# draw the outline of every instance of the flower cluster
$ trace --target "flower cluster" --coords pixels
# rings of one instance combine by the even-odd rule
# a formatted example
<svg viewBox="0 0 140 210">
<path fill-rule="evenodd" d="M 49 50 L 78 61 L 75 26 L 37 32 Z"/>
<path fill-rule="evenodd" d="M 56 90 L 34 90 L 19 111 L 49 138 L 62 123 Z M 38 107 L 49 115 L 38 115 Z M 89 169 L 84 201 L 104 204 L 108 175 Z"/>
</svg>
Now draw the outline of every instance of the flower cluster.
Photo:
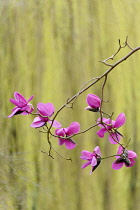
<svg viewBox="0 0 140 210">
<path fill-rule="evenodd" d="M 137 158 L 137 154 L 131 150 L 127 150 L 123 145 L 119 143 L 121 139 L 123 136 L 117 129 L 124 125 L 126 121 L 126 117 L 124 113 L 120 113 L 116 119 L 115 121 L 110 118 L 112 117 L 106 118 L 102 117 L 97 120 L 97 123 L 100 128 L 101 126 L 101 129 L 97 132 L 95 133 L 99 136 L 97 137 L 103 138 L 105 133 L 108 133 L 108 138 L 110 143 L 113 144 L 119 144 L 119 147 L 116 155 L 113 155 L 116 157 L 116 161 L 113 162 L 112 167 L 115 170 L 121 169 L 124 164 L 127 167 L 132 167 L 134 164 L 135 163 L 134 158 Z M 96 146 L 92 154 L 91 152 L 84 150 L 82 151 L 82 155 L 80 158 L 88 161 L 81 167 L 83 168 L 88 167 L 86 166 L 91 165 L 92 169 L 90 173 L 91 174 L 97 168 L 100 163 L 102 159 L 106 159 L 101 157 L 101 154 L 99 146 Z M 87 110 L 95 112 L 99 112 L 101 108 L 101 99 L 97 96 L 93 94 L 88 94 L 86 101 L 88 105 L 89 106 L 84 109 Z"/>
<path fill-rule="evenodd" d="M 15 115 L 27 115 L 31 114 L 36 116 L 30 126 L 34 128 L 43 128 L 45 132 L 54 137 L 58 139 L 58 145 L 64 145 L 68 149 L 73 149 L 78 145 L 73 139 L 74 136 L 80 134 L 80 124 L 77 122 L 73 122 L 67 127 L 63 128 L 61 124 L 57 121 L 55 119 L 58 113 L 54 116 L 55 110 L 55 106 L 51 103 L 37 103 L 37 109 L 36 113 L 33 113 L 34 109 L 33 105 L 29 103 L 33 98 L 35 96 L 31 96 L 28 101 L 19 93 L 15 91 L 14 96 L 15 99 L 10 99 L 10 102 L 14 104 L 15 106 L 12 111 L 12 113 L 7 117 L 11 118 Z M 119 147 L 117 153 L 114 155 L 108 157 L 116 157 L 116 160 L 113 162 L 112 167 L 115 171 L 123 167 L 123 165 L 127 167 L 132 167 L 136 161 L 133 159 L 137 158 L 137 154 L 131 150 L 127 150 L 120 142 L 124 136 L 117 130 L 126 123 L 126 117 L 124 113 L 120 113 L 116 119 L 117 120 L 112 120 L 112 115 L 107 114 L 108 118 L 105 118 L 104 115 L 105 114 L 102 110 L 102 104 L 103 100 L 102 100 L 97 96 L 93 94 L 88 94 L 86 100 L 88 106 L 84 109 L 89 111 L 99 113 L 99 117 L 96 122 L 95 126 L 99 126 L 100 128 L 96 133 L 99 138 L 103 138 L 106 132 L 108 135 L 108 139 L 111 144 L 117 144 Z M 80 159 L 87 161 L 82 165 L 82 169 L 90 165 L 91 169 L 90 174 L 98 167 L 102 160 L 107 158 L 102 158 L 101 153 L 99 146 L 96 146 L 92 153 L 84 149 L 81 153 Z M 52 127 L 56 128 L 53 135 L 51 131 Z M 89 129 L 85 130 L 88 131 Z"/>
<path fill-rule="evenodd" d="M 61 128 L 62 126 L 59 122 L 51 118 L 55 111 L 54 105 L 51 103 L 45 103 L 47 104 L 42 103 L 38 103 L 37 107 L 37 111 L 36 113 L 32 113 L 34 109 L 33 105 L 29 103 L 27 103 L 33 99 L 33 96 L 30 97 L 29 100 L 26 100 L 20 93 L 16 92 L 14 94 L 14 98 L 16 99 L 10 99 L 10 102 L 17 106 L 12 110 L 12 113 L 8 116 L 9 118 L 19 114 L 25 115 L 30 114 L 36 115 L 38 116 L 34 118 L 33 122 L 30 126 L 34 128 L 37 128 L 44 127 L 48 128 L 47 122 L 48 123 L 53 127 L 57 128 L 55 131 L 56 136 L 57 134 L 58 140 L 58 144 L 61 145 L 65 144 L 66 148 L 69 149 L 73 149 L 75 148 L 77 144 L 76 143 L 71 137 L 73 135 L 79 132 L 80 130 L 80 124 L 77 122 L 72 122 L 69 127 L 65 128 Z"/>
</svg>

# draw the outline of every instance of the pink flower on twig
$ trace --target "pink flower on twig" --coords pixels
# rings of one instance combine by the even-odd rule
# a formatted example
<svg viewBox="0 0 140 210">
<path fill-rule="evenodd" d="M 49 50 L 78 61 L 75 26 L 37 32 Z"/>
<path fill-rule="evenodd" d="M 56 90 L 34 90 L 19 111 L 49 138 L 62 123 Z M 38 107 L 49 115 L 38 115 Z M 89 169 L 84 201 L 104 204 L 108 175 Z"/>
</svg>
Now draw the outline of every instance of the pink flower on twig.
<svg viewBox="0 0 140 210">
<path fill-rule="evenodd" d="M 122 134 L 117 131 L 117 129 L 123 125 L 124 125 L 125 121 L 126 123 L 126 118 L 124 113 L 120 113 L 116 119 L 115 121 L 114 121 L 110 119 L 103 118 L 103 120 L 102 120 L 104 124 L 105 125 L 101 124 L 97 125 L 101 127 L 102 127 L 96 134 L 101 138 L 103 138 L 105 133 L 108 132 L 110 132 L 109 137 L 108 136 L 110 143 L 115 144 L 120 141 Z M 98 119 L 98 122 L 100 122 L 100 119 Z"/>
<path fill-rule="evenodd" d="M 123 166 L 123 165 L 127 167 L 131 167 L 135 164 L 135 160 L 133 159 L 137 158 L 137 154 L 131 150 L 128 150 L 124 148 L 121 146 L 119 146 L 117 153 L 117 154 L 121 154 L 117 156 L 116 157 L 116 161 L 113 162 L 112 167 L 114 170 L 117 170 L 122 168 Z"/>
<path fill-rule="evenodd" d="M 91 175 L 94 170 L 98 167 L 101 161 L 101 154 L 99 146 L 96 146 L 92 154 L 91 152 L 90 152 L 86 150 L 84 150 L 81 152 L 82 156 L 80 156 L 80 158 L 87 161 L 87 162 L 82 165 L 82 169 L 88 166 L 89 164 L 92 168 L 90 174 Z"/>
<path fill-rule="evenodd" d="M 12 110 L 12 113 L 7 117 L 9 118 L 14 117 L 12 116 L 20 114 L 25 115 L 30 114 L 34 109 L 32 104 L 31 104 L 28 102 L 32 100 L 34 96 L 33 95 L 28 99 L 30 100 L 26 100 L 24 97 L 24 96 L 17 92 L 14 92 L 14 98 L 16 99 L 10 99 L 10 102 L 14 104 L 15 105 L 17 106 Z"/>
<path fill-rule="evenodd" d="M 42 115 L 37 117 L 36 117 L 33 122 L 30 126 L 36 128 L 38 128 L 44 126 L 47 122 L 51 124 L 52 124 L 52 120 L 49 118 L 53 115 L 55 108 L 54 110 L 54 105 L 50 103 L 45 103 L 47 104 L 42 103 L 38 103 L 37 108 L 38 110 L 38 114 Z M 52 127 L 60 128 L 61 126 L 61 125 L 58 121 L 54 120 L 53 123 Z"/>
<path fill-rule="evenodd" d="M 66 137 L 70 136 L 79 132 L 80 128 L 80 124 L 77 122 L 72 122 L 69 127 L 65 128 L 57 129 L 55 130 L 55 134 L 58 135 L 59 145 L 61 145 L 65 144 L 66 148 L 68 149 L 72 149 L 76 147 L 76 143 L 73 139 L 69 138 L 68 139 L 62 138 L 60 137 Z"/>
<path fill-rule="evenodd" d="M 85 109 L 86 110 L 88 110 L 94 112 L 98 112 L 101 104 L 101 99 L 97 96 L 93 94 L 88 94 L 86 100 L 86 101 L 88 105 Z"/>
</svg>

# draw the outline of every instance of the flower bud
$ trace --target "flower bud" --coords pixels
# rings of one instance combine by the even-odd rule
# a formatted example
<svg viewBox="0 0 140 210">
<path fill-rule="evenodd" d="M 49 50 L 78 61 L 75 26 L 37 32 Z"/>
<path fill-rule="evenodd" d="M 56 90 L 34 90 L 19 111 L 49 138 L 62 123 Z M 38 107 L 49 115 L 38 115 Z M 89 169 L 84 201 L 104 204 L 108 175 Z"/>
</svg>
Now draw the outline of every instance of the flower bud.
<svg viewBox="0 0 140 210">
<path fill-rule="evenodd" d="M 84 109 L 87 110 L 94 112 L 98 112 L 100 108 L 101 103 L 101 99 L 97 96 L 93 94 L 88 94 L 86 100 L 86 101 L 89 106 L 88 106 Z"/>
</svg>

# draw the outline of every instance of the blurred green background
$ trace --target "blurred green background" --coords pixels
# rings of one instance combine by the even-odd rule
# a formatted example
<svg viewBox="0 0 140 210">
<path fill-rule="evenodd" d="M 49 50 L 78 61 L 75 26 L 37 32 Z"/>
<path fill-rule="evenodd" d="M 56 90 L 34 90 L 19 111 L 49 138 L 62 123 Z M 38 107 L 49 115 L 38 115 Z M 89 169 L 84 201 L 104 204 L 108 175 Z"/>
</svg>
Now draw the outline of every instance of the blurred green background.
<svg viewBox="0 0 140 210">
<path fill-rule="evenodd" d="M 115 53 L 118 48 L 118 39 L 124 42 L 127 35 L 131 47 L 136 47 L 140 46 L 140 14 L 139 10 L 140 6 L 140 0 L 98 0 L 32 0 L 28 1 L 24 0 L 0 0 L 0 114 L 0 209 L 5 210 L 9 209 L 16 210 L 88 210 L 140 210 L 140 168 L 139 159 L 136 160 L 136 164 L 131 168 L 124 167 L 120 170 L 116 171 L 110 167 L 115 158 L 104 160 L 97 170 L 90 176 L 90 166 L 83 170 L 81 168 L 83 162 L 79 157 L 82 150 L 85 149 L 91 151 L 98 144 L 101 148 L 103 156 L 115 154 L 118 146 L 109 144 L 107 136 L 103 139 L 99 139 L 96 134 L 97 128 L 91 130 L 87 133 L 74 138 L 78 145 L 74 150 L 69 151 L 63 146 L 58 146 L 57 139 L 51 139 L 54 147 L 59 153 L 67 157 L 72 157 L 73 162 L 66 161 L 53 152 L 54 160 L 39 151 L 42 150 L 48 152 L 49 147 L 47 142 L 46 135 L 39 132 L 29 126 L 33 120 L 33 116 L 18 116 L 8 119 L 7 117 L 11 112 L 13 105 L 9 102 L 9 98 L 13 98 L 14 91 L 18 91 L 28 99 L 31 95 L 35 95 L 32 103 L 35 108 L 38 102 L 46 103 L 51 101 L 55 106 L 56 110 L 65 103 L 67 99 L 77 93 L 82 85 L 92 78 L 100 75 L 109 68 L 98 61 L 103 60 Z M 109 75 L 105 90 L 105 99 L 110 102 L 104 106 L 104 110 L 110 113 L 114 111 L 114 119 L 119 113 L 124 112 L 127 118 L 127 122 L 120 130 L 125 136 L 124 143 L 127 144 L 128 140 L 131 139 L 128 149 L 133 149 L 140 157 L 140 138 L 139 140 L 140 116 L 140 72 L 139 68 L 140 64 L 140 52 L 137 52 L 126 61 L 120 65 Z M 87 105 L 85 99 L 87 94 L 90 93 L 101 95 L 101 81 L 79 97 L 75 104 L 75 110 L 67 109 L 63 110 L 56 119 L 62 123 L 63 127 L 67 127 L 71 122 L 76 121 L 81 124 L 81 130 L 85 129 L 93 124 L 98 115 L 84 110 Z M 114 63 L 128 53 L 131 49 L 123 49 L 116 57 Z"/>
</svg>

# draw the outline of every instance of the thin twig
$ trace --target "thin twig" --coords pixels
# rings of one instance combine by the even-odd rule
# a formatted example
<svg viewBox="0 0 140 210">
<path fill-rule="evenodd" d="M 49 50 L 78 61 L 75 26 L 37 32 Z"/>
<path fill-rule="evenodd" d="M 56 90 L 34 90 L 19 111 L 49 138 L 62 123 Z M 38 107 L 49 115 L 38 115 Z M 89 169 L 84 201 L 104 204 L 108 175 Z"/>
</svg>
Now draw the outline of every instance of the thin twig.
<svg viewBox="0 0 140 210">
<path fill-rule="evenodd" d="M 80 132 L 73 134 L 74 135 L 64 137 L 53 134 L 50 130 L 50 133 L 53 137 L 57 138 L 66 139 L 70 141 L 71 141 L 71 138 L 78 135 L 85 133 L 91 129 L 99 125 L 101 123 L 96 123 L 98 124 L 95 124 L 84 130 Z M 46 133 L 45 131 L 44 133 Z"/>
<path fill-rule="evenodd" d="M 117 154 L 105 157 L 102 158 L 101 156 L 101 159 L 105 159 L 118 156 L 122 156 L 119 154 L 115 155 Z"/>
<path fill-rule="evenodd" d="M 53 147 L 52 145 L 52 148 L 56 153 L 57 154 L 62 158 L 68 160 L 70 160 L 72 163 L 72 158 L 67 158 L 58 153 Z"/>
<path fill-rule="evenodd" d="M 113 65 L 106 62 L 109 60 L 114 60 L 114 57 L 118 54 L 121 49 L 127 47 L 132 50 L 133 50 L 133 47 L 132 49 L 128 43 L 128 37 L 127 35 L 125 43 L 122 43 L 125 45 L 122 46 L 120 42 L 120 38 L 118 41 L 119 41 L 119 47 L 116 53 L 102 61 L 98 61 L 101 62 L 108 66 L 113 66 Z"/>
<path fill-rule="evenodd" d="M 107 75 L 105 75 L 104 81 L 102 87 L 101 96 L 101 100 L 100 111 L 101 123 L 102 121 L 103 116 L 102 107 L 103 102 L 104 94 L 103 96 L 104 92 L 104 88 L 107 81 Z"/>
</svg>

